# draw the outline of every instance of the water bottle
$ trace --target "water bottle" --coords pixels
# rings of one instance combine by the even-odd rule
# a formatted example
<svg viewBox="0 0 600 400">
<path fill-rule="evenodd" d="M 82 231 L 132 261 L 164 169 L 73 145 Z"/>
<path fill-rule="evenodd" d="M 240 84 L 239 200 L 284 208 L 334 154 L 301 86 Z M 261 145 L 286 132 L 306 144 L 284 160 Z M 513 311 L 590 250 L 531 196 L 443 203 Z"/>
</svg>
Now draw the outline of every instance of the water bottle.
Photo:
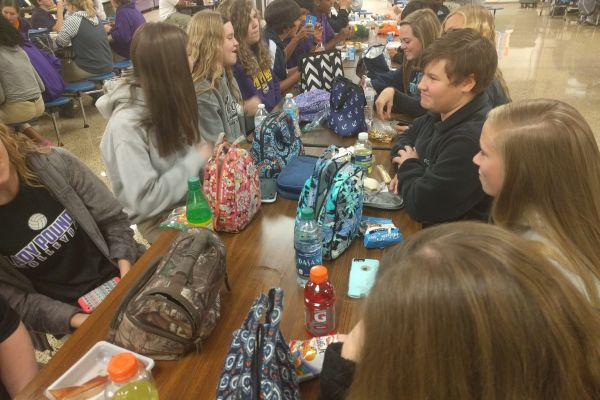
<svg viewBox="0 0 600 400">
<path fill-rule="evenodd" d="M 368 139 L 368 132 L 361 132 L 358 136 L 358 140 L 354 147 L 353 163 L 358 166 L 367 174 L 371 172 L 373 163 L 373 156 L 372 145 Z"/>
<path fill-rule="evenodd" d="M 265 108 L 265 105 L 261 103 L 261 104 L 258 105 L 258 108 L 254 117 L 255 132 L 259 132 L 260 127 L 266 118 L 268 114 L 268 113 Z"/>
<path fill-rule="evenodd" d="M 364 110 L 365 121 L 369 130 L 372 126 L 374 115 L 374 107 L 376 92 L 371 83 L 371 79 L 367 77 L 365 80 L 364 88 L 364 92 L 366 103 Z"/>
<path fill-rule="evenodd" d="M 312 208 L 304 208 L 301 212 L 301 216 L 300 220 L 295 227 L 294 234 L 294 246 L 296 254 L 296 258 L 297 281 L 300 286 L 304 287 L 310 275 L 311 267 L 322 263 L 322 252 L 321 231 L 314 217 L 314 212 Z"/>
<path fill-rule="evenodd" d="M 188 193 L 186 207 L 186 217 L 188 225 L 194 227 L 210 227 L 212 222 L 212 210 L 206 198 L 200 189 L 200 182 L 199 177 L 193 176 L 188 179 Z"/>
<path fill-rule="evenodd" d="M 368 39 L 368 43 L 369 47 L 377 44 L 377 29 L 376 22 L 371 22 L 373 23 L 370 23 Z"/>
<path fill-rule="evenodd" d="M 285 100 L 283 106 L 283 111 L 290 116 L 293 120 L 294 124 L 294 128 L 297 135 L 299 135 L 300 130 L 299 123 L 299 109 L 293 98 L 293 94 L 289 93 L 285 95 Z"/>
<path fill-rule="evenodd" d="M 311 268 L 310 273 L 310 278 L 304 290 L 305 319 L 306 329 L 309 335 L 314 336 L 323 336 L 335 333 L 336 328 L 335 307 L 335 293 L 333 285 L 329 282 L 327 268 L 321 265 L 318 265 Z"/>
<path fill-rule="evenodd" d="M 126 352 L 116 354 L 112 357 L 108 364 L 107 372 L 110 380 L 104 391 L 105 399 L 116 400 L 159 400 L 159 395 L 150 372 L 145 369 L 143 365 L 133 354 Z"/>
</svg>

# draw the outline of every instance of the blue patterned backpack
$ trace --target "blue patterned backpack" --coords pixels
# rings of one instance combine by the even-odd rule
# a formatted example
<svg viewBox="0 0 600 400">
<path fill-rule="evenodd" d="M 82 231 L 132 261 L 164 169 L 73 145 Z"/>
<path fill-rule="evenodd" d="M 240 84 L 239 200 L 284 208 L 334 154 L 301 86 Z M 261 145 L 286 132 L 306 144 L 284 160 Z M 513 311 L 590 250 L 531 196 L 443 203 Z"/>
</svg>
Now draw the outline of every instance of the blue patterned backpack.
<svg viewBox="0 0 600 400">
<path fill-rule="evenodd" d="M 362 212 L 364 195 L 362 185 L 363 173 L 362 169 L 351 162 L 349 154 L 340 156 L 338 148 L 332 145 L 328 147 L 318 161 L 311 177 L 307 180 L 301 193 L 297 209 L 296 224 L 299 223 L 301 210 L 306 207 L 311 207 L 315 212 L 315 218 L 321 228 L 322 240 L 322 253 L 324 259 L 335 259 L 347 249 L 354 238 L 358 236 Z"/>
<path fill-rule="evenodd" d="M 283 311 L 283 290 L 279 288 L 271 288 L 268 295 L 262 294 L 257 298 L 246 319 L 238 330 L 234 331 L 230 349 L 225 359 L 223 370 L 218 384 L 216 398 L 222 400 L 300 400 L 300 395 L 294 362 L 288 346 L 279 328 Z"/>
<path fill-rule="evenodd" d="M 296 134 L 292 118 L 285 113 L 281 111 L 269 114 L 263 122 L 259 130 L 255 132 L 255 136 L 252 143 L 251 154 L 253 160 L 259 171 L 259 178 L 275 178 L 289 161 L 304 152 L 301 140 Z"/>
<path fill-rule="evenodd" d="M 334 82 L 331 92 L 330 101 L 330 112 L 327 120 L 329 128 L 334 131 L 337 135 L 344 137 L 351 136 L 356 136 L 360 132 L 367 132 L 368 130 L 365 120 L 364 109 L 366 105 L 366 101 L 363 89 L 358 85 L 343 77 L 337 77 Z"/>
</svg>

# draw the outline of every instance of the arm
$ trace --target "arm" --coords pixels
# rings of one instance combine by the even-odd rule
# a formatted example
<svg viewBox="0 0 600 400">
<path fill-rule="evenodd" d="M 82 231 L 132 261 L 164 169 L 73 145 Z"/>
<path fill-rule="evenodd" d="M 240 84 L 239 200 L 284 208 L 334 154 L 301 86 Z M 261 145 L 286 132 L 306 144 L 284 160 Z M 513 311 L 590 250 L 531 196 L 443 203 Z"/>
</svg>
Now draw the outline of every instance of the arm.
<svg viewBox="0 0 600 400">
<path fill-rule="evenodd" d="M 58 0 L 56 6 L 57 6 L 56 13 L 56 22 L 52 29 L 55 32 L 59 32 L 62 28 L 64 24 L 64 5 L 62 1 L 63 0 Z"/>
<path fill-rule="evenodd" d="M 351 34 L 351 27 L 347 27 L 342 29 L 341 29 L 339 33 L 335 34 L 333 38 L 331 39 L 324 45 L 325 49 L 329 50 L 335 48 L 335 47 L 338 42 L 347 40 L 347 38 L 349 38 Z"/>
<path fill-rule="evenodd" d="M 0 343 L 0 374 L 2 382 L 6 388 L 11 398 L 13 398 L 34 378 L 38 371 L 35 355 L 32 343 L 28 333 L 23 324 L 19 323 L 16 329 L 10 336 Z"/>
<path fill-rule="evenodd" d="M 196 94 L 199 113 L 199 117 L 198 120 L 200 132 L 204 139 L 214 144 L 218 139 L 221 132 L 225 132 L 227 137 L 227 126 L 225 126 L 226 122 L 221 118 L 225 110 L 222 110 L 217 98 L 212 89 L 208 89 L 200 94 Z"/>
<path fill-rule="evenodd" d="M 45 90 L 45 86 L 39 75 L 35 69 L 34 67 L 33 70 L 33 71 L 35 75 L 35 78 L 41 93 L 43 93 Z"/>
<path fill-rule="evenodd" d="M 398 155 L 398 150 L 403 148 L 408 145 L 414 148 L 418 135 L 422 128 L 421 127 L 424 121 L 424 119 L 417 118 L 413 123 L 403 134 L 397 136 L 391 148 L 391 157 L 393 158 Z"/>
<path fill-rule="evenodd" d="M 287 78 L 280 80 L 280 89 L 282 93 L 286 92 L 287 91 L 293 87 L 300 79 L 300 73 L 299 73 L 297 68 L 295 68 L 290 70 L 289 69 Z"/>
<path fill-rule="evenodd" d="M 420 96 L 411 96 L 402 92 L 398 89 L 394 89 L 394 97 L 392 109 L 393 112 L 407 114 L 416 117 L 423 115 L 427 110 L 422 107 L 420 103 Z"/>
<path fill-rule="evenodd" d="M 325 354 L 322 370 L 319 377 L 320 389 L 319 400 L 341 400 L 346 398 L 346 394 L 352 383 L 356 366 L 355 362 L 347 359 L 343 357 L 343 347 L 344 343 L 339 342 L 330 344 L 327 348 Z"/>
<path fill-rule="evenodd" d="M 64 22 L 63 26 L 58 33 L 56 40 L 56 43 L 60 46 L 66 46 L 70 45 L 72 39 L 77 35 L 81 21 L 81 18 L 78 16 L 69 16 Z"/>
<path fill-rule="evenodd" d="M 236 81 L 240 90 L 240 93 L 244 102 L 243 106 L 244 114 L 248 116 L 253 116 L 258 108 L 258 105 L 262 102 L 257 93 L 252 81 L 244 71 L 242 65 L 236 64 L 233 68 L 233 74 Z"/>
<path fill-rule="evenodd" d="M 122 13 L 117 12 L 115 18 L 114 25 L 110 29 L 108 33 L 110 34 L 114 42 L 128 43 L 133 36 L 133 32 L 131 30 L 131 26 L 128 22 L 126 16 Z"/>
<path fill-rule="evenodd" d="M 294 52 L 300 42 L 306 39 L 308 35 L 308 29 L 305 25 L 299 28 L 298 32 L 291 37 L 289 42 L 285 48 L 284 55 L 286 63 Z"/>
</svg>

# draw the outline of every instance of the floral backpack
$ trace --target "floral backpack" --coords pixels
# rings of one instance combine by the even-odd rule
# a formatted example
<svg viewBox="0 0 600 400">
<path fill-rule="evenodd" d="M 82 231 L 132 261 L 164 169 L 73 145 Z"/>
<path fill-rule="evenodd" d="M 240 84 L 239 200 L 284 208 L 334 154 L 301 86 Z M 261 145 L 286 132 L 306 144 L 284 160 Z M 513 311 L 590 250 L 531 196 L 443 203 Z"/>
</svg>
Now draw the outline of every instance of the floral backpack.
<svg viewBox="0 0 600 400">
<path fill-rule="evenodd" d="M 306 207 L 311 207 L 315 212 L 316 220 L 321 229 L 322 239 L 322 253 L 324 259 L 335 259 L 347 249 L 354 238 L 358 236 L 362 212 L 364 195 L 362 186 L 363 172 L 361 168 L 353 164 L 348 153 L 341 153 L 335 145 L 328 147 L 318 161 L 311 177 L 307 180 L 301 193 L 297 209 L 296 224 L 299 223 L 301 211 Z"/>
<path fill-rule="evenodd" d="M 239 232 L 250 222 L 260 207 L 261 203 L 261 196 L 260 183 L 257 169 L 246 149 L 238 148 L 237 144 L 245 138 L 241 137 L 230 144 L 223 137 L 217 142 L 213 155 L 205 165 L 203 189 L 213 212 L 213 227 L 214 231 L 233 232 Z"/>
</svg>

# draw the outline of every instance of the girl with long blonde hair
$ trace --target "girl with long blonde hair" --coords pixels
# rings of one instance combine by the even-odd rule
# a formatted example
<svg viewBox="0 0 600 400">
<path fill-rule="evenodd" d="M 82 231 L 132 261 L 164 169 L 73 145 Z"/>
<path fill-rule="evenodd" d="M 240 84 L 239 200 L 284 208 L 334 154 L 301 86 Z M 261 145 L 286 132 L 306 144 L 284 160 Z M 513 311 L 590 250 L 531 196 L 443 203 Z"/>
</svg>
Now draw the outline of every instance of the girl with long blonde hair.
<svg viewBox="0 0 600 400">
<path fill-rule="evenodd" d="M 494 198 L 491 215 L 493 222 L 538 243 L 557 268 L 563 272 L 588 298 L 596 307 L 600 307 L 600 161 L 600 152 L 591 128 L 575 108 L 558 100 L 536 99 L 506 104 L 491 111 L 483 128 L 480 142 L 481 150 L 473 160 L 479 167 L 479 174 L 483 190 Z"/>
<path fill-rule="evenodd" d="M 240 95 L 238 86 L 233 76 L 231 68 L 237 63 L 238 43 L 234 36 L 233 26 L 225 17 L 218 13 L 210 11 L 203 11 L 194 15 L 188 25 L 188 40 L 187 49 L 191 66 L 198 107 L 200 133 L 206 140 L 215 143 L 222 131 L 230 142 L 245 133 L 243 111 L 241 105 L 242 101 Z"/>
</svg>

